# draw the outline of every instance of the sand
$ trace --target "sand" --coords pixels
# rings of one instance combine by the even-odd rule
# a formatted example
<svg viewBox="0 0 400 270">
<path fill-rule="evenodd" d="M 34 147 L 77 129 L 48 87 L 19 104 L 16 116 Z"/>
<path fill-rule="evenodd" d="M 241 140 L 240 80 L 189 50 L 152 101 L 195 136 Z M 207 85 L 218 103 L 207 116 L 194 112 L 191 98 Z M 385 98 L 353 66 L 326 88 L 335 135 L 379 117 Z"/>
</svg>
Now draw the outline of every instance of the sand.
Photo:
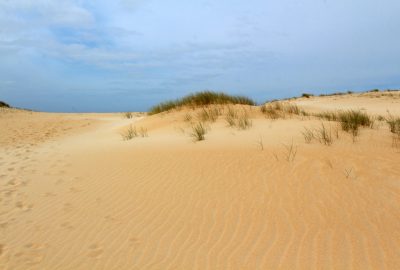
<svg viewBox="0 0 400 270">
<path fill-rule="evenodd" d="M 188 109 L 151 116 L 136 115 L 131 119 L 124 118 L 122 114 L 60 114 L 5 110 L 0 111 L 0 269 L 400 269 L 400 146 L 393 145 L 393 137 L 384 121 L 376 121 L 373 129 L 363 128 L 356 139 L 340 130 L 329 147 L 314 140 L 307 144 L 302 134 L 305 127 L 318 129 L 322 121 L 315 118 L 295 116 L 274 120 L 266 119 L 257 108 L 236 106 L 239 112 L 246 110 L 252 121 L 251 129 L 243 130 L 228 127 L 223 115 L 216 122 L 206 124 L 209 130 L 204 141 L 192 142 L 190 123 L 183 120 L 188 113 L 195 118 L 199 112 Z M 361 108 L 369 113 L 386 115 L 388 110 L 394 115 L 399 115 L 400 99 L 393 97 L 376 98 L 372 95 L 303 98 L 293 101 L 311 111 Z M 147 129 L 149 137 L 138 137 L 128 141 L 123 141 L 121 135 L 130 125 Z M 336 122 L 323 122 L 335 131 Z"/>
</svg>

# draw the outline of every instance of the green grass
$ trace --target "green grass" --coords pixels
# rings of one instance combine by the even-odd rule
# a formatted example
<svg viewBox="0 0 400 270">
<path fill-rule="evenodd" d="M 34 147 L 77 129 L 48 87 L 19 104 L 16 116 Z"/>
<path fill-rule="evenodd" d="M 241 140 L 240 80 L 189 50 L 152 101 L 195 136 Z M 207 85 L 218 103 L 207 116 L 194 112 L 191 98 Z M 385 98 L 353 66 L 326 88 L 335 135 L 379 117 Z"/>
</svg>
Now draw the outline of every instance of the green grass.
<svg viewBox="0 0 400 270">
<path fill-rule="evenodd" d="M 210 122 L 215 122 L 220 114 L 220 110 L 217 108 L 208 108 L 210 109 L 203 108 L 200 112 L 198 116 L 198 119 L 199 117 L 200 121 L 205 122 L 209 121 Z"/>
<path fill-rule="evenodd" d="M 360 111 L 348 110 L 350 111 L 343 112 L 339 112 L 338 115 L 338 119 L 341 125 L 342 130 L 346 131 L 347 132 L 352 133 L 353 137 L 357 136 L 360 127 L 372 127 L 373 123 L 373 122 L 372 118 L 365 113 Z"/>
<path fill-rule="evenodd" d="M 228 107 L 228 111 L 226 116 L 226 120 L 229 126 L 232 127 L 236 125 L 236 120 L 238 117 L 236 112 L 232 107 Z"/>
<path fill-rule="evenodd" d="M 133 116 L 132 112 L 125 112 L 124 115 L 125 118 L 129 119 L 133 118 Z"/>
<path fill-rule="evenodd" d="M 163 102 L 153 107 L 149 111 L 150 115 L 159 113 L 184 106 L 188 106 L 195 107 L 216 104 L 235 104 L 252 105 L 256 105 L 255 101 L 247 97 L 243 96 L 236 96 L 230 95 L 220 92 L 207 91 L 203 91 L 188 95 L 182 98 L 170 101 Z"/>
<path fill-rule="evenodd" d="M 336 112 L 332 112 L 326 111 L 328 112 L 324 112 L 315 114 L 313 115 L 316 116 L 316 117 L 330 121 L 337 121 L 338 119 L 338 114 Z"/>
<path fill-rule="evenodd" d="M 200 141 L 205 140 L 205 134 L 207 133 L 207 129 L 206 128 L 203 124 L 204 123 L 198 122 L 197 124 L 192 126 L 192 131 L 191 135 L 194 139 L 196 141 Z"/>
<path fill-rule="evenodd" d="M 136 127 L 133 127 L 131 124 L 128 129 L 121 134 L 122 138 L 126 141 L 126 140 L 130 140 L 138 136 L 138 133 Z"/>
<path fill-rule="evenodd" d="M 0 101 L 0 107 L 10 108 L 10 105 L 2 101 Z"/>
<path fill-rule="evenodd" d="M 260 107 L 260 111 L 268 118 L 273 119 L 277 119 L 281 117 L 279 110 L 275 109 L 273 105 L 269 104 L 270 105 L 263 105 Z"/>
<path fill-rule="evenodd" d="M 327 129 L 323 123 L 320 125 L 322 125 L 317 131 L 319 142 L 323 144 L 328 146 L 332 144 L 333 142 L 331 128 Z"/>
<path fill-rule="evenodd" d="M 304 93 L 303 92 L 302 97 L 309 98 L 315 95 L 308 93 Z"/>
<path fill-rule="evenodd" d="M 392 133 L 400 135 L 400 117 L 395 117 L 391 115 L 386 119 L 386 121 L 389 126 L 389 128 Z"/>
<path fill-rule="evenodd" d="M 240 115 L 237 121 L 237 127 L 242 130 L 248 129 L 252 126 L 252 122 L 249 118 L 247 113 L 242 113 L 244 114 Z"/>
<path fill-rule="evenodd" d="M 146 128 L 142 127 L 138 130 L 137 130 L 136 126 L 134 126 L 130 125 L 128 129 L 125 131 L 121 133 L 122 139 L 126 141 L 127 140 L 132 140 L 132 139 L 140 136 L 141 137 L 148 137 L 148 132 Z"/>
</svg>

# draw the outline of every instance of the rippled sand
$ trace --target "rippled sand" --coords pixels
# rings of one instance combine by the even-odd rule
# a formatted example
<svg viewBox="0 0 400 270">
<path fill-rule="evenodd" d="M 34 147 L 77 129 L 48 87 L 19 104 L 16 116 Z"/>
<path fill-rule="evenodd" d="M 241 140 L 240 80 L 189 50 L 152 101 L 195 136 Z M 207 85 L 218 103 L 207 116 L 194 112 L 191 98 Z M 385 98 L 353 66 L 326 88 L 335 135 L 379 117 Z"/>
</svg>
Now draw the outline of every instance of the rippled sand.
<svg viewBox="0 0 400 270">
<path fill-rule="evenodd" d="M 187 112 L 195 118 L 199 111 L 185 110 L 152 116 L 137 115 L 132 119 L 124 119 L 122 114 L 54 114 L 7 110 L 0 111 L 0 269 L 400 269 L 400 147 L 393 145 L 392 135 L 384 121 L 377 121 L 373 129 L 362 129 L 355 142 L 349 134 L 340 131 L 330 147 L 315 141 L 305 143 L 302 133 L 305 128 L 320 128 L 321 119 L 295 116 L 274 120 L 266 119 L 257 108 L 236 106 L 236 110 L 246 110 L 251 117 L 252 127 L 246 131 L 228 127 L 223 115 L 214 123 L 209 123 L 205 141 L 193 143 L 190 124 L 184 121 Z M 387 110 L 399 116 L 400 98 L 376 97 L 372 94 L 294 100 L 309 111 L 354 108 L 385 116 Z M 123 141 L 120 135 L 130 125 L 147 128 L 149 136 Z M 334 130 L 337 123 L 323 122 Z M 297 150 L 291 159 L 290 148 Z"/>
</svg>

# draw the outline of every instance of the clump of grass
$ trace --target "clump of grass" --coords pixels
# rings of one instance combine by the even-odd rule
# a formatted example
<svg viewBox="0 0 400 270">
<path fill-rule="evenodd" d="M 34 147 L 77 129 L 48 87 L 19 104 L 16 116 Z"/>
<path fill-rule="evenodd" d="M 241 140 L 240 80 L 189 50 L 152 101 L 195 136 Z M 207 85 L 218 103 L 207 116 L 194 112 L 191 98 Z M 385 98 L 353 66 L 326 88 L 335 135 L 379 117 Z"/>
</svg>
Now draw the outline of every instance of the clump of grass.
<svg viewBox="0 0 400 270">
<path fill-rule="evenodd" d="M 253 105 L 257 104 L 251 99 L 247 97 L 243 96 L 238 96 L 230 95 L 220 92 L 207 91 L 203 91 L 188 95 L 182 98 L 175 100 L 171 101 L 163 102 L 153 107 L 149 111 L 149 115 L 155 114 L 184 106 L 196 107 L 201 106 L 216 104 L 236 104 Z"/>
<path fill-rule="evenodd" d="M 203 108 L 199 114 L 198 116 L 201 121 L 204 122 L 208 121 L 211 122 L 215 122 L 220 114 L 220 112 L 218 108 L 213 108 L 207 109 Z"/>
<path fill-rule="evenodd" d="M 148 137 L 148 133 L 147 128 L 142 127 L 138 130 L 135 126 L 130 125 L 127 130 L 121 133 L 123 140 L 130 140 L 137 137 Z"/>
<path fill-rule="evenodd" d="M 236 112 L 233 108 L 229 107 L 228 106 L 228 111 L 226 116 L 226 120 L 229 126 L 232 127 L 236 125 L 236 120 L 238 117 Z"/>
<path fill-rule="evenodd" d="M 198 122 L 197 124 L 192 126 L 192 131 L 191 135 L 194 139 L 196 141 L 200 141 L 205 140 L 205 134 L 207 133 L 207 129 L 206 128 L 203 124 L 204 123 Z"/>
<path fill-rule="evenodd" d="M 340 121 L 342 129 L 343 130 L 352 134 L 354 139 L 357 135 L 358 137 L 359 128 L 362 127 L 372 127 L 373 123 L 373 122 L 372 118 L 365 113 L 359 111 L 349 110 L 351 111 L 344 112 L 340 112 L 338 115 L 338 120 Z"/>
<path fill-rule="evenodd" d="M 239 116 L 239 117 L 237 121 L 237 126 L 239 129 L 244 130 L 250 128 L 252 126 L 252 122 L 249 118 L 247 113 L 246 112 Z"/>
<path fill-rule="evenodd" d="M 295 104 L 287 104 L 285 107 L 285 111 L 290 114 L 293 114 L 300 115 L 300 111 L 299 107 Z"/>
<path fill-rule="evenodd" d="M 304 132 L 303 130 L 302 134 L 306 143 L 311 143 L 312 140 L 315 139 L 322 144 L 329 146 L 333 143 L 332 129 L 329 125 L 329 129 L 322 123 L 321 122 L 321 127 L 314 130 L 309 129 L 304 127 Z M 336 130 L 336 134 L 337 138 L 339 137 L 338 132 L 338 130 Z"/>
<path fill-rule="evenodd" d="M 308 93 L 304 93 L 303 92 L 302 97 L 309 98 L 315 95 Z"/>
<path fill-rule="evenodd" d="M 334 112 L 332 112 L 326 111 L 328 112 L 324 112 L 315 114 L 313 115 L 319 118 L 330 121 L 337 121 L 338 119 L 338 114 Z"/>
<path fill-rule="evenodd" d="M 125 112 L 124 115 L 125 118 L 129 119 L 133 118 L 133 116 L 132 112 Z"/>
<path fill-rule="evenodd" d="M 259 110 L 268 118 L 273 119 L 284 118 L 286 113 L 291 115 L 295 114 L 296 115 L 302 115 L 307 117 L 308 113 L 300 109 L 296 104 L 292 104 L 287 102 L 283 103 L 275 101 L 270 103 L 262 105 Z"/>
<path fill-rule="evenodd" d="M 386 120 L 386 121 L 389 126 L 390 131 L 395 134 L 399 134 L 400 136 L 400 117 L 395 117 L 391 115 L 389 115 L 389 116 Z"/>
<path fill-rule="evenodd" d="M 130 140 L 138 136 L 138 133 L 136 127 L 133 127 L 131 124 L 128 129 L 122 133 L 121 134 L 121 135 L 124 141 L 125 140 Z"/>
<path fill-rule="evenodd" d="M 263 114 L 266 115 L 267 118 L 273 119 L 277 119 L 282 115 L 279 112 L 279 110 L 276 110 L 273 105 L 269 104 L 270 105 L 262 105 L 260 109 Z"/>
<path fill-rule="evenodd" d="M 2 101 L 0 101 L 0 107 L 10 108 L 10 105 Z"/>
<path fill-rule="evenodd" d="M 327 129 L 323 123 L 320 125 L 322 125 L 317 131 L 319 142 L 323 144 L 328 146 L 332 144 L 333 142 L 332 136 L 332 132 L 331 128 Z"/>
</svg>

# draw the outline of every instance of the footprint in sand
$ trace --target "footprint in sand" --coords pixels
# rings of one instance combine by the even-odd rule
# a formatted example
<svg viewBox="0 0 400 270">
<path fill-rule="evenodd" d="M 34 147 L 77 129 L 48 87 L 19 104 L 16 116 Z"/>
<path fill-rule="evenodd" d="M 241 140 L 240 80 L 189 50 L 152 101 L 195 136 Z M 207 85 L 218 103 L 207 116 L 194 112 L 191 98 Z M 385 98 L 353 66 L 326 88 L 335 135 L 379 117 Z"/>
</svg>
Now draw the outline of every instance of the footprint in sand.
<svg viewBox="0 0 400 270">
<path fill-rule="evenodd" d="M 17 202 L 16 203 L 16 207 L 22 210 L 23 211 L 29 211 L 33 208 L 33 204 L 26 204 L 25 202 L 19 201 Z"/>
<path fill-rule="evenodd" d="M 26 245 L 25 245 L 23 249 L 19 252 L 14 255 L 19 261 L 26 264 L 27 265 L 34 265 L 38 264 L 43 260 L 44 256 L 42 251 L 46 246 L 47 245 L 43 245 L 34 243 L 30 243 Z"/>
<path fill-rule="evenodd" d="M 70 187 L 69 190 L 71 193 L 77 193 L 81 191 L 79 188 L 74 187 Z"/>
<path fill-rule="evenodd" d="M 89 249 L 88 256 L 92 258 L 99 258 L 103 252 L 103 250 L 99 244 L 93 244 L 89 246 Z"/>
<path fill-rule="evenodd" d="M 129 243 L 134 246 L 139 245 L 140 244 L 140 240 L 139 239 L 135 237 L 131 237 L 130 239 L 129 237 Z"/>
<path fill-rule="evenodd" d="M 74 229 L 74 226 L 69 222 L 65 222 L 60 225 L 60 226 L 65 229 L 72 230 Z"/>
<path fill-rule="evenodd" d="M 52 197 L 56 196 L 56 194 L 51 192 L 47 192 L 42 196 L 47 197 Z"/>
<path fill-rule="evenodd" d="M 66 212 L 71 212 L 69 211 L 73 210 L 73 208 L 72 204 L 68 203 L 65 203 L 63 207 L 63 210 Z"/>
</svg>

